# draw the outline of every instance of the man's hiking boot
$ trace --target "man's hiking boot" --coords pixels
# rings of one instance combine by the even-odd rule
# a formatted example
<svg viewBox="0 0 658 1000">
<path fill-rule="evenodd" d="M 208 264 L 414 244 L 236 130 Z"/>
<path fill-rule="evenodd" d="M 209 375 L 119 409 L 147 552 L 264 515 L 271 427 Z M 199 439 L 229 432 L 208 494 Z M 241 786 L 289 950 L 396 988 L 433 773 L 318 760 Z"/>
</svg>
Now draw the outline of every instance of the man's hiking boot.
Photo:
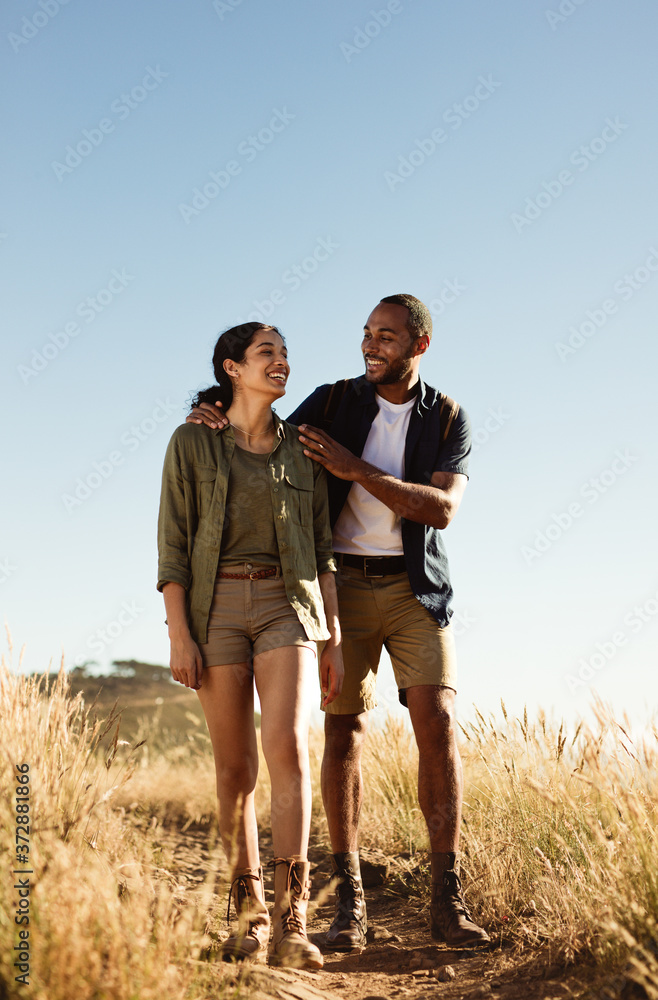
<svg viewBox="0 0 658 1000">
<path fill-rule="evenodd" d="M 430 914 L 431 935 L 434 940 L 444 941 L 449 945 L 455 947 L 473 947 L 487 944 L 491 941 L 486 931 L 475 923 L 463 899 L 461 883 L 459 876 L 459 862 L 455 853 L 451 852 L 444 854 L 434 852 L 431 856 L 432 880 Z"/>
<path fill-rule="evenodd" d="M 366 944 L 367 918 L 365 900 L 360 870 L 358 851 L 333 854 L 332 861 L 334 876 L 340 879 L 336 888 L 336 908 L 333 922 L 326 933 L 314 935 L 314 939 L 321 949 L 328 952 L 362 952 Z"/>
</svg>

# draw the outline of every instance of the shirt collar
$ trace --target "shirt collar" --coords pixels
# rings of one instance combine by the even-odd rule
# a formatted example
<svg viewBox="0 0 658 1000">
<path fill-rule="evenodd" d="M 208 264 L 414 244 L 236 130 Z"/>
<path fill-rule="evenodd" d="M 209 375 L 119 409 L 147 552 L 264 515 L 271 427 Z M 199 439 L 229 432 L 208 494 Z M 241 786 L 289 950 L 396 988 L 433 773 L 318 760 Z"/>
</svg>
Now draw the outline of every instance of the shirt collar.
<svg viewBox="0 0 658 1000">
<path fill-rule="evenodd" d="M 278 415 L 274 409 L 273 412 L 273 416 L 275 427 L 276 433 L 281 440 L 286 440 L 286 428 L 285 423 Z"/>
<path fill-rule="evenodd" d="M 418 410 L 430 410 L 427 401 L 426 403 L 427 395 L 427 386 L 419 376 L 418 388 L 416 398 Z"/>
<path fill-rule="evenodd" d="M 355 381 L 358 400 L 363 407 L 376 402 L 376 390 L 374 384 L 367 381 L 366 376 L 359 376 Z M 423 380 L 419 377 L 415 399 L 416 403 L 415 409 L 422 410 L 429 410 L 426 400 L 427 394 L 427 387 Z"/>
</svg>

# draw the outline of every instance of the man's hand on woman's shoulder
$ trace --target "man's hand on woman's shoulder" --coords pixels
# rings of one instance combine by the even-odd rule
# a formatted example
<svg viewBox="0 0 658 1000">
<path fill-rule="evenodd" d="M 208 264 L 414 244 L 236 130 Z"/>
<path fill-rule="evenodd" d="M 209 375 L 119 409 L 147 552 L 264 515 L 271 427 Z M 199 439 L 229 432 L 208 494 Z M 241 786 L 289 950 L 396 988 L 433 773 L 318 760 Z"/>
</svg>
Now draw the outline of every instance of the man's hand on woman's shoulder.
<svg viewBox="0 0 658 1000">
<path fill-rule="evenodd" d="M 223 429 L 230 424 L 220 403 L 213 404 L 209 403 L 201 403 L 199 407 L 193 408 L 190 413 L 186 418 L 186 422 L 198 424 L 204 424 L 212 429 Z"/>
</svg>

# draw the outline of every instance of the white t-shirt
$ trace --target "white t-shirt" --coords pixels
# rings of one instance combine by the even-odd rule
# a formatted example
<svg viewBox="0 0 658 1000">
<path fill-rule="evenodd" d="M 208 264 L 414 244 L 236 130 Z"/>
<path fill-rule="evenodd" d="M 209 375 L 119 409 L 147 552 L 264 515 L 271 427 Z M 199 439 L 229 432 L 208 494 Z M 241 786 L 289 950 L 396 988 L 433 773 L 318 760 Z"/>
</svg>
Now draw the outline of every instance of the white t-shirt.
<svg viewBox="0 0 658 1000">
<path fill-rule="evenodd" d="M 400 518 L 393 511 L 358 484 L 354 483 L 334 528 L 333 541 L 335 551 L 368 556 L 379 555 L 403 555 Z M 363 460 L 399 479 L 403 479 L 406 437 L 412 409 L 416 402 L 415 397 L 403 404 L 394 404 L 376 395 L 379 411 L 372 424 L 362 455 Z"/>
</svg>

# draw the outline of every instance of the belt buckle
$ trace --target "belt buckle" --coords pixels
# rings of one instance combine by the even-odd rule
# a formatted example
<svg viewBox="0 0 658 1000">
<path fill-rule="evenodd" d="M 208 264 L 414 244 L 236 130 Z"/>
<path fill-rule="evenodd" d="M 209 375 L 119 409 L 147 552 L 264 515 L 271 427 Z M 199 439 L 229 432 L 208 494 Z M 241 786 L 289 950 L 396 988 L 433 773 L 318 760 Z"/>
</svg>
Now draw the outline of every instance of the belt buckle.
<svg viewBox="0 0 658 1000">
<path fill-rule="evenodd" d="M 382 573 L 368 573 L 368 565 L 369 560 L 373 560 L 381 557 L 364 557 L 364 578 L 381 578 L 385 575 Z"/>
<path fill-rule="evenodd" d="M 249 574 L 249 579 L 252 581 L 259 579 L 260 571 L 254 571 Z"/>
</svg>

